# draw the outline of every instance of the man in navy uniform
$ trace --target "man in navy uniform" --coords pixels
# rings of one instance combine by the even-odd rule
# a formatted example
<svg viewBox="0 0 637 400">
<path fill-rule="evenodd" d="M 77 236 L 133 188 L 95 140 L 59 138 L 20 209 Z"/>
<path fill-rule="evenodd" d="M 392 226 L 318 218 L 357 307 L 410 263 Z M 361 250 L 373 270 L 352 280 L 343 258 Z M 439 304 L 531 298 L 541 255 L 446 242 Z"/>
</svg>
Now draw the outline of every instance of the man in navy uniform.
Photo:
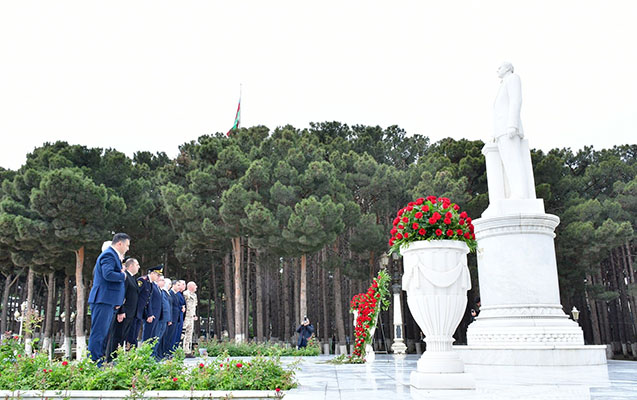
<svg viewBox="0 0 637 400">
<path fill-rule="evenodd" d="M 152 269 L 147 270 L 147 274 L 137 279 L 138 293 L 138 300 L 136 314 L 135 312 L 133 325 L 126 340 L 131 346 L 137 346 L 139 333 L 146 319 L 145 315 L 148 313 L 150 315 L 155 315 L 153 310 L 148 310 L 150 297 L 152 292 L 153 282 L 157 281 L 160 275 L 157 271 Z"/>
<path fill-rule="evenodd" d="M 164 355 L 163 349 L 165 345 L 165 334 L 168 327 L 172 323 L 171 314 L 171 299 L 168 292 L 171 285 L 170 279 L 161 276 L 158 281 L 158 287 L 160 288 L 162 296 L 162 312 L 161 312 L 156 333 L 156 337 L 158 337 L 158 341 L 155 346 L 154 353 L 154 357 L 159 361 Z"/>
<path fill-rule="evenodd" d="M 103 251 L 97 259 L 93 273 L 93 283 L 88 300 L 91 312 L 91 331 L 88 344 L 88 348 L 92 360 L 97 361 L 101 366 L 106 348 L 108 334 L 115 312 L 123 303 L 125 291 L 124 283 L 126 276 L 121 261 L 130 246 L 130 237 L 124 233 L 118 233 L 113 236 L 112 244 Z"/>
<path fill-rule="evenodd" d="M 163 273 L 163 265 L 159 265 L 148 269 L 150 275 L 154 275 L 151 284 L 151 291 L 148 303 L 144 311 L 143 317 L 144 321 L 142 335 L 142 342 L 158 336 L 157 335 L 157 330 L 159 318 L 161 317 L 162 305 L 162 295 L 158 286 L 156 285 L 159 278 Z"/>
<path fill-rule="evenodd" d="M 126 270 L 125 291 L 125 296 L 123 305 L 117 310 L 115 320 L 113 321 L 112 334 L 110 334 L 108 344 L 106 356 L 109 361 L 111 360 L 111 354 L 116 351 L 119 346 L 124 346 L 125 339 L 127 338 L 134 324 L 135 318 L 137 311 L 139 294 L 138 285 L 135 276 L 138 272 L 140 267 L 138 261 L 134 258 L 127 258 L 123 264 Z"/>
<path fill-rule="evenodd" d="M 163 339 L 163 357 L 167 356 L 174 351 L 174 346 L 176 330 L 179 323 L 182 315 L 181 309 L 181 305 L 177 294 L 178 292 L 179 281 L 175 281 L 172 286 L 172 289 L 168 292 L 170 296 L 171 304 L 171 323 L 168 327 Z"/>
</svg>

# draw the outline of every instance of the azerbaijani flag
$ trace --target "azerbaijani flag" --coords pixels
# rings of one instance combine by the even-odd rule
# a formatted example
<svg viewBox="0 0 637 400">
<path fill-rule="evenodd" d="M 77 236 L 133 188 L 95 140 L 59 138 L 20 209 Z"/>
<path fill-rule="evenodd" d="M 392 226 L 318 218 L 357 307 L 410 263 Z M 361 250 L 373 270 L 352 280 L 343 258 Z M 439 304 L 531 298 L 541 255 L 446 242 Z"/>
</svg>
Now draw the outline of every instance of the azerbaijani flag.
<svg viewBox="0 0 637 400">
<path fill-rule="evenodd" d="M 240 97 L 233 126 L 227 133 L 228 138 L 230 136 L 231 132 L 235 131 L 240 127 L 241 113 L 241 95 Z"/>
</svg>

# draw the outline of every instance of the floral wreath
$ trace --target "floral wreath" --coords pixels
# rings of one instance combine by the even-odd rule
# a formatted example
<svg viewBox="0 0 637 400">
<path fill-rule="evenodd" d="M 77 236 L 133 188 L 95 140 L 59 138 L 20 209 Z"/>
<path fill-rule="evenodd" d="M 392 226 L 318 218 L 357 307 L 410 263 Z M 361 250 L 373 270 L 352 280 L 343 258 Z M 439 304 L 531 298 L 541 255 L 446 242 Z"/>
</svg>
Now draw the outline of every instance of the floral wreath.
<svg viewBox="0 0 637 400">
<path fill-rule="evenodd" d="M 378 315 L 381 311 L 387 310 L 389 306 L 389 285 L 390 279 L 389 275 L 384 268 L 373 281 L 367 292 L 361 293 L 353 296 L 350 305 L 350 312 L 357 312 L 354 331 L 355 337 L 355 343 L 351 358 L 363 359 L 365 354 L 365 346 L 371 342 L 372 338 L 369 331 L 376 326 L 376 322 Z"/>
</svg>

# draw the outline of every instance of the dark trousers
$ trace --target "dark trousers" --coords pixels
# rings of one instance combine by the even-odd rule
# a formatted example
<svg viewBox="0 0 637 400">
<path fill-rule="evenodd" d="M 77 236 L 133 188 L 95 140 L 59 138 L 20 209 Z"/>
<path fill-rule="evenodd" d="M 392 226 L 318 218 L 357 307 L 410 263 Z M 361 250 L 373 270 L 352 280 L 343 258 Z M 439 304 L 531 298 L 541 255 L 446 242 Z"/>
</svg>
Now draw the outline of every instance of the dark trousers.
<svg viewBox="0 0 637 400">
<path fill-rule="evenodd" d="M 167 327 L 167 321 L 160 321 L 157 326 L 155 334 L 158 339 L 158 340 L 155 345 L 155 347 L 153 353 L 153 354 L 157 360 L 163 357 L 162 346 L 163 337 L 164 337 Z"/>
<path fill-rule="evenodd" d="M 157 318 L 154 318 L 152 323 L 144 322 L 142 336 L 142 341 L 145 341 L 157 336 L 157 328 L 159 323 Z"/>
<path fill-rule="evenodd" d="M 111 325 L 115 311 L 114 306 L 109 304 L 96 303 L 98 304 L 90 304 L 91 316 L 91 331 L 88 343 L 88 350 L 93 361 L 102 361 L 106 350 L 107 338 Z"/>
<path fill-rule="evenodd" d="M 174 323 L 168 326 L 165 333 L 160 341 L 161 345 L 161 351 L 160 355 L 164 357 L 168 355 L 173 352 L 174 341 L 177 324 Z"/>
<path fill-rule="evenodd" d="M 117 350 L 119 346 L 124 346 L 124 344 L 129 335 L 134 323 L 134 318 L 129 317 L 127 316 L 121 323 L 117 321 L 117 313 L 113 319 L 112 328 L 112 334 L 109 334 L 109 338 L 106 352 L 107 360 L 111 361 L 111 354 Z"/>
<path fill-rule="evenodd" d="M 171 351 L 175 351 L 179 346 L 179 344 L 181 340 L 181 336 L 183 327 L 183 321 L 179 322 L 178 322 L 174 333 L 173 342 L 171 347 Z"/>
<path fill-rule="evenodd" d="M 137 346 L 140 329 L 141 329 L 143 323 L 142 319 L 132 318 L 131 325 L 131 327 L 127 335 L 126 340 L 132 346 Z"/>
</svg>

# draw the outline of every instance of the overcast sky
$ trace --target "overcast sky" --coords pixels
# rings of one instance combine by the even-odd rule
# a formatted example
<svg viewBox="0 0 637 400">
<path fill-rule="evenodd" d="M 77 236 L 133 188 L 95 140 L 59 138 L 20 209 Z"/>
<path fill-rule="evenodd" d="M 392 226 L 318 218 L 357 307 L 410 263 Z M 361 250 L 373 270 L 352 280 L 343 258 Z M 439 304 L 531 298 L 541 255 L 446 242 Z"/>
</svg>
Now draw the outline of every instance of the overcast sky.
<svg viewBox="0 0 637 400">
<path fill-rule="evenodd" d="M 112 147 L 131 155 L 137 150 L 163 151 L 175 157 L 178 145 L 204 134 L 227 131 L 232 125 L 242 83 L 242 126 L 265 125 L 272 129 L 288 123 L 302 129 L 313 121 L 338 121 L 349 124 L 399 125 L 410 134 L 423 134 L 435 141 L 447 137 L 485 140 L 491 135 L 493 102 L 499 82 L 495 72 L 502 60 L 511 61 L 522 80 L 523 99 L 522 118 L 527 138 L 533 148 L 594 146 L 598 149 L 635 142 L 637 130 L 637 1 L 455 1 L 211 1 L 0 1 L 0 167 L 16 169 L 24 162 L 26 154 L 44 142 L 58 140 L 98 147 Z"/>
</svg>

